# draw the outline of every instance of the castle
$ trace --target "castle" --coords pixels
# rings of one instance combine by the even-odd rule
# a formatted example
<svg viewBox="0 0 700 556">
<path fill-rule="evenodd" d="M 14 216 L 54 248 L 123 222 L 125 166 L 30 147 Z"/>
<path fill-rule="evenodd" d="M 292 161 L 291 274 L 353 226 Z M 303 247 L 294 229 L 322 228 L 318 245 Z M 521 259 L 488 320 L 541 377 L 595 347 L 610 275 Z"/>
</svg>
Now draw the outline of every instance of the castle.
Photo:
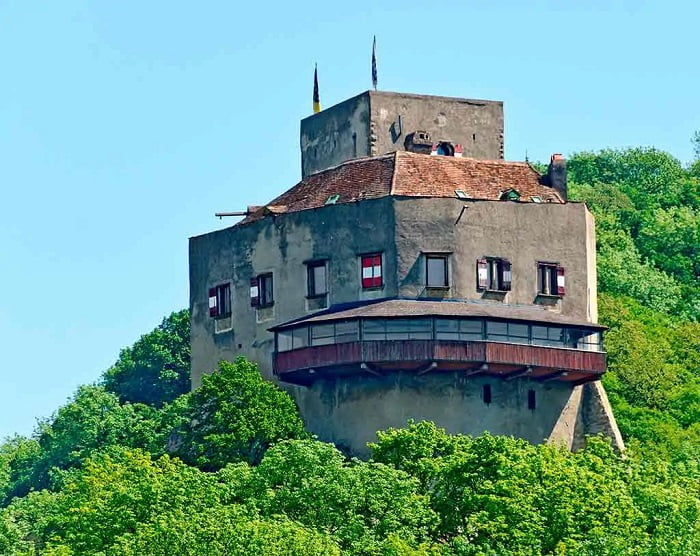
<svg viewBox="0 0 700 556">
<path fill-rule="evenodd" d="M 309 431 L 362 457 L 379 429 L 404 426 L 408 419 L 431 420 L 453 433 L 514 435 L 536 443 L 550 440 L 577 450 L 588 434 L 605 433 L 619 450 L 624 447 L 600 379 L 607 367 L 602 338 L 604 327 L 597 324 L 595 244 L 594 220 L 584 204 L 567 201 L 566 161 L 555 154 L 544 176 L 526 162 L 503 161 L 503 106 L 500 102 L 368 91 L 301 121 L 302 181 L 264 206 L 248 208 L 243 219 L 230 227 L 190 239 L 190 287 L 192 386 L 198 387 L 203 373 L 212 372 L 219 361 L 244 356 L 257 363 L 265 377 L 279 382 L 294 396 Z"/>
</svg>

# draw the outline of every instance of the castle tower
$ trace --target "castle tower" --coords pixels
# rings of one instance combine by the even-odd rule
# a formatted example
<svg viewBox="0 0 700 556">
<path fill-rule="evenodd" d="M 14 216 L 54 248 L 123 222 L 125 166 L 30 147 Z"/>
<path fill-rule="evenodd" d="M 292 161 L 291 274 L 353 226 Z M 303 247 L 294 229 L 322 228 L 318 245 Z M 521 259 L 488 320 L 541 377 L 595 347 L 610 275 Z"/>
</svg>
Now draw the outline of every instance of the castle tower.
<svg viewBox="0 0 700 556">
<path fill-rule="evenodd" d="M 306 119 L 301 123 L 302 181 L 234 226 L 190 239 L 190 304 L 192 324 L 192 384 L 198 387 L 203 373 L 214 371 L 218 361 L 243 355 L 258 363 L 264 375 L 283 384 L 296 399 L 309 430 L 361 456 L 377 430 L 405 425 L 407 419 L 430 419 L 451 432 L 517 435 L 532 442 L 557 441 L 575 450 L 587 434 L 606 433 L 620 449 L 622 441 L 600 381 L 606 367 L 601 327 L 597 322 L 594 220 L 584 204 L 567 202 L 565 160 L 554 154 L 548 172 L 542 176 L 526 162 L 504 162 L 502 103 L 369 91 Z"/>
</svg>

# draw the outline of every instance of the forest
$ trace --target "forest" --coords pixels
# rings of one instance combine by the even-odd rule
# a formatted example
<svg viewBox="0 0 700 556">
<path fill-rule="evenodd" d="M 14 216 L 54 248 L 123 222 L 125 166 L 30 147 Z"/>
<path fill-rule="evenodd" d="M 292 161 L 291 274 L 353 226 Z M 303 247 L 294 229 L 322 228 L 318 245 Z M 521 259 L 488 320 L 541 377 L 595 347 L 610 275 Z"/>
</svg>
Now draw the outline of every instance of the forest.
<svg viewBox="0 0 700 556">
<path fill-rule="evenodd" d="M 627 446 L 625 454 L 617 454 L 605 439 L 592 436 L 584 449 L 572 454 L 561 447 L 484 434 L 476 438 L 448 434 L 430 422 L 408 422 L 404 428 L 380 431 L 367 461 L 349 458 L 332 445 L 315 440 L 305 430 L 292 398 L 277 386 L 262 379 L 253 364 L 242 359 L 223 364 L 194 391 L 189 388 L 189 312 L 175 312 L 121 353 L 96 384 L 83 386 L 50 417 L 40 422 L 32 435 L 5 438 L 0 445 L 0 554 L 7 555 L 369 555 L 401 556 L 524 555 L 700 555 L 700 135 L 695 134 L 696 161 L 686 166 L 669 154 L 650 147 L 574 153 L 568 160 L 569 200 L 585 201 L 596 218 L 600 321 L 610 328 L 604 336 L 609 368 L 603 380 Z"/>
</svg>

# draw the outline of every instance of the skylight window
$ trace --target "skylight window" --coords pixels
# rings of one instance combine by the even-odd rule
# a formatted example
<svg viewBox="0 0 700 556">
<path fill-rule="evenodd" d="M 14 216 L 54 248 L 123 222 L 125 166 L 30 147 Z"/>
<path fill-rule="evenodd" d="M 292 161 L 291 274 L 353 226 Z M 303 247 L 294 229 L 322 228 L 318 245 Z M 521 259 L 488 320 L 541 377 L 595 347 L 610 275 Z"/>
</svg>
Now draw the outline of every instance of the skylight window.
<svg viewBox="0 0 700 556">
<path fill-rule="evenodd" d="M 332 205 L 337 203 L 337 202 L 340 198 L 340 194 L 333 194 L 327 198 L 324 204 L 327 205 Z"/>
<path fill-rule="evenodd" d="M 455 194 L 458 198 L 463 199 L 468 199 L 470 198 L 468 194 L 463 190 L 458 190 L 455 190 Z"/>
<path fill-rule="evenodd" d="M 531 196 L 530 199 L 532 202 L 537 203 L 541 203 L 543 202 L 541 197 L 539 196 Z"/>
</svg>

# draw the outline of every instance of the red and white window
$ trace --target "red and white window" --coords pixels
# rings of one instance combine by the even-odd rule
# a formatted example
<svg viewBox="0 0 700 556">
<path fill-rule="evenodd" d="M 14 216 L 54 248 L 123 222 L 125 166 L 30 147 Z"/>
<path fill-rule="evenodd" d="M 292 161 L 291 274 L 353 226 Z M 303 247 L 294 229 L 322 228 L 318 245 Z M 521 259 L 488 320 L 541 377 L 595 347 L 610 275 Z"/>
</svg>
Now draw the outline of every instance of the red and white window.
<svg viewBox="0 0 700 556">
<path fill-rule="evenodd" d="M 565 269 L 561 266 L 555 263 L 538 263 L 538 293 L 544 295 L 561 296 L 565 295 Z"/>
<path fill-rule="evenodd" d="M 215 286 L 209 289 L 209 313 L 210 317 L 225 317 L 231 315 L 230 287 L 230 283 L 226 283 Z"/>
<path fill-rule="evenodd" d="M 378 253 L 361 256 L 361 281 L 363 289 L 378 288 L 383 285 L 382 272 L 382 256 Z"/>
</svg>

